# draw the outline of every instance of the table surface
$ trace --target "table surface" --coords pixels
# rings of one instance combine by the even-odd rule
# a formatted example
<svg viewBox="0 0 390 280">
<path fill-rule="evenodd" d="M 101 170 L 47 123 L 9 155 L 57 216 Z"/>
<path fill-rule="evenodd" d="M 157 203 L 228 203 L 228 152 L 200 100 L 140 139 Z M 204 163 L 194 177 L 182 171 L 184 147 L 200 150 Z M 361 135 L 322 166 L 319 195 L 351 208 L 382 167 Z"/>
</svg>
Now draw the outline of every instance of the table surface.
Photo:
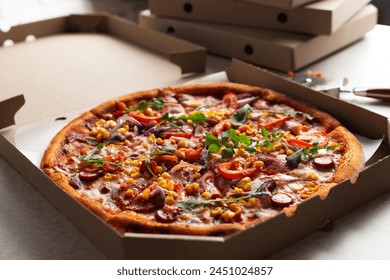
<svg viewBox="0 0 390 280">
<path fill-rule="evenodd" d="M 12 167 L 0 155 L 0 259 L 106 259 L 106 256 L 68 221 L 44 198 Z M 272 259 L 390 259 L 390 243 L 388 239 L 390 231 L 390 193 L 386 193 L 336 221 L 332 230 L 315 232 L 271 256 Z M 390 86 L 388 67 L 390 63 L 390 27 L 378 25 L 375 29 L 366 35 L 364 39 L 300 71 L 304 72 L 309 69 L 322 72 L 330 85 L 339 85 L 344 77 L 348 78 L 350 86 Z M 99 9 L 91 5 L 92 1 L 80 1 L 78 7 L 73 4 L 77 1 L 69 1 L 73 6 L 68 6 L 66 12 L 84 12 L 96 10 L 108 10 L 135 20 L 135 11 L 146 6 L 145 0 L 121 1 L 117 0 L 114 5 L 105 5 L 106 1 L 97 1 Z M 389 104 L 372 99 L 354 96 L 347 93 L 340 98 L 381 114 L 390 117 Z M 10 8 L 3 10 L 11 1 L 0 0 L 0 25 L 6 23 L 19 23 L 32 19 L 15 12 Z M 219 72 L 229 66 L 229 60 L 209 55 L 207 73 Z M 59 15 L 58 9 L 51 9 L 47 9 L 38 16 L 42 17 Z M 37 1 L 40 5 L 67 2 L 62 0 Z M 118 9 L 120 3 L 123 9 Z"/>
</svg>

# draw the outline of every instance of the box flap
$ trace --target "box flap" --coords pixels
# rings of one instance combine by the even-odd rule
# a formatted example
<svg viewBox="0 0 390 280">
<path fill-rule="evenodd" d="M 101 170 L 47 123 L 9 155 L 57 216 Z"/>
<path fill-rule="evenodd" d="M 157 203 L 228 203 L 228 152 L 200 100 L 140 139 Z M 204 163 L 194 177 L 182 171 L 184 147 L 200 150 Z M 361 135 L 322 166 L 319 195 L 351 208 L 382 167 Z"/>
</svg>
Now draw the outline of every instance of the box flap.
<svg viewBox="0 0 390 280">
<path fill-rule="evenodd" d="M 2 74 L 2 99 L 10 98 L 23 93 L 26 104 L 16 117 L 16 123 L 21 124 L 51 117 L 55 118 L 66 117 L 67 113 L 75 110 L 84 111 L 111 98 L 142 89 L 159 87 L 164 84 L 180 80 L 182 73 L 204 71 L 206 56 L 206 49 L 185 41 L 151 30 L 145 29 L 130 21 L 106 14 L 73 15 L 13 27 L 8 33 L 0 32 L 0 41 L 12 40 L 13 44 L 0 48 L 0 70 Z"/>
<path fill-rule="evenodd" d="M 146 48 L 165 55 L 169 57 L 170 61 L 180 66 L 182 70 L 182 73 L 203 72 L 206 66 L 206 49 L 203 47 L 178 38 L 174 38 L 158 32 L 140 27 L 139 25 L 133 24 L 126 20 L 117 16 L 111 16 L 108 25 L 108 32 L 118 37 L 140 45 Z"/>
<path fill-rule="evenodd" d="M 7 32 L 0 30 L 0 44 L 3 45 L 6 40 L 12 40 L 14 43 L 26 41 L 27 37 L 30 35 L 35 36 L 33 37 L 38 38 L 64 32 L 67 30 L 67 17 L 60 17 L 52 19 L 46 20 L 25 24 L 14 26 Z"/>
<path fill-rule="evenodd" d="M 24 97 L 23 95 L 19 95 L 14 97 L 13 97 L 3 101 L 0 101 L 0 110 L 1 114 L 0 119 L 0 130 L 4 128 L 12 125 L 15 124 L 15 115 L 20 108 L 24 105 L 25 101 Z"/>
<path fill-rule="evenodd" d="M 333 97 L 319 92 L 295 82 L 281 77 L 268 71 L 235 59 L 233 59 L 231 67 L 226 71 L 229 79 L 236 82 L 251 84 L 257 86 L 271 88 L 275 90 L 299 99 L 308 102 L 329 113 L 338 119 L 343 120 L 343 124 L 352 130 L 358 133 L 374 139 L 381 139 L 384 135 L 388 137 L 388 119 L 383 116 L 367 110 L 354 104 L 343 102 L 341 103 L 339 99 Z M 359 122 L 356 122 L 356 116 L 359 116 Z"/>
</svg>

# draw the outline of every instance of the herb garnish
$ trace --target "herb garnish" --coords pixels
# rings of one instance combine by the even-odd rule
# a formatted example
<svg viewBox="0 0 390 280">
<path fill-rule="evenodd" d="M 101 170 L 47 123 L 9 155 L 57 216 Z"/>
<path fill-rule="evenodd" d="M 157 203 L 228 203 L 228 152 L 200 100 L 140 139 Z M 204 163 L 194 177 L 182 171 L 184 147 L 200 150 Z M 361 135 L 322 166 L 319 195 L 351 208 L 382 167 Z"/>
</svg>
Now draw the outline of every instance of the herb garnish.
<svg viewBox="0 0 390 280">
<path fill-rule="evenodd" d="M 145 165 L 148 170 L 152 176 L 156 178 L 157 177 L 155 173 L 153 171 L 150 165 L 151 165 L 151 159 L 149 155 L 145 158 Z"/>
<path fill-rule="evenodd" d="M 97 147 L 89 151 L 88 151 L 86 155 L 82 156 L 79 158 L 81 161 L 85 161 L 90 159 L 94 156 L 96 152 L 100 151 L 104 146 L 104 144 L 103 143 L 99 143 Z"/>
<path fill-rule="evenodd" d="M 128 113 L 130 112 L 139 110 L 140 111 L 144 111 L 146 110 L 148 106 L 150 106 L 155 109 L 160 110 L 164 108 L 164 103 L 163 99 L 159 98 L 153 98 L 149 101 L 143 100 L 139 102 L 139 103 L 136 107 L 124 109 L 124 113 Z"/>
<path fill-rule="evenodd" d="M 173 153 L 173 152 L 177 150 L 177 148 L 176 147 L 172 145 L 170 145 L 163 147 L 164 148 L 160 151 L 156 151 L 151 154 L 151 156 L 160 155 L 169 155 Z"/>
<path fill-rule="evenodd" d="M 289 165 L 294 168 L 297 167 L 302 160 L 307 159 L 309 160 L 313 158 L 313 156 L 318 154 L 319 150 L 322 149 L 330 150 L 336 147 L 344 145 L 345 144 L 337 144 L 328 146 L 320 147 L 318 146 L 318 142 L 314 142 L 312 146 L 310 147 L 305 147 L 300 149 L 291 155 L 286 157 L 287 163 Z"/>
<path fill-rule="evenodd" d="M 83 156 L 79 157 L 79 160 L 88 164 L 95 164 L 101 167 L 105 164 L 116 165 L 114 166 L 118 167 L 122 164 L 118 161 L 114 162 L 107 161 L 104 157 L 104 156 L 100 154 L 96 154 L 97 152 L 102 150 L 104 146 L 103 143 L 99 143 L 99 145 L 95 148 L 87 152 L 87 154 Z"/>
<path fill-rule="evenodd" d="M 153 171 L 152 167 L 151 166 L 151 157 L 157 156 L 168 155 L 172 155 L 177 149 L 175 146 L 169 145 L 164 147 L 163 146 L 162 150 L 152 152 L 150 155 L 146 156 L 144 163 L 147 169 L 152 176 L 157 178 L 157 176 Z"/>
<path fill-rule="evenodd" d="M 217 199 L 206 200 L 204 199 L 189 199 L 185 201 L 181 201 L 176 204 L 178 207 L 187 209 L 191 209 L 196 208 L 202 206 L 202 207 L 206 207 L 212 204 L 217 207 L 220 206 L 221 202 L 235 202 L 241 200 L 247 200 L 254 197 L 259 198 L 264 195 L 271 196 L 271 195 L 268 191 L 264 191 L 264 186 L 269 182 L 264 182 L 257 190 L 250 192 L 245 193 L 245 195 L 240 197 L 233 197 Z"/>
<path fill-rule="evenodd" d="M 252 110 L 252 109 L 250 105 L 246 104 L 246 105 L 236 111 L 230 118 L 231 123 L 236 126 L 238 126 L 246 123 L 249 114 Z"/>
<path fill-rule="evenodd" d="M 279 141 L 283 134 L 283 132 L 269 131 L 264 127 L 261 128 L 261 133 L 265 140 L 262 144 L 262 146 L 266 148 L 270 148 L 274 147 L 274 143 L 278 141 Z"/>
<path fill-rule="evenodd" d="M 202 113 L 194 113 L 190 115 L 187 116 L 185 115 L 180 116 L 180 117 L 171 116 L 170 117 L 168 112 L 166 112 L 162 117 L 163 121 L 173 124 L 177 125 L 175 124 L 179 121 L 183 121 L 186 122 L 189 120 L 191 120 L 194 124 L 198 124 L 205 123 L 206 121 L 206 116 Z"/>
<path fill-rule="evenodd" d="M 308 113 L 307 113 L 300 111 L 283 111 L 281 112 L 275 111 L 266 110 L 264 111 L 270 114 L 277 114 L 288 115 L 293 117 L 298 114 L 302 115 L 308 120 L 313 120 L 314 118 L 313 116 Z"/>
<path fill-rule="evenodd" d="M 217 137 L 210 133 L 206 132 L 206 141 L 205 145 L 210 153 L 217 153 L 221 147 L 226 147 L 223 149 L 221 154 L 222 158 L 231 158 L 234 156 L 235 152 L 234 148 L 241 148 L 245 149 L 249 153 L 254 153 L 256 149 L 252 144 L 252 140 L 248 136 L 244 134 L 238 135 L 234 129 L 229 129 L 221 134 L 221 141 Z"/>
</svg>

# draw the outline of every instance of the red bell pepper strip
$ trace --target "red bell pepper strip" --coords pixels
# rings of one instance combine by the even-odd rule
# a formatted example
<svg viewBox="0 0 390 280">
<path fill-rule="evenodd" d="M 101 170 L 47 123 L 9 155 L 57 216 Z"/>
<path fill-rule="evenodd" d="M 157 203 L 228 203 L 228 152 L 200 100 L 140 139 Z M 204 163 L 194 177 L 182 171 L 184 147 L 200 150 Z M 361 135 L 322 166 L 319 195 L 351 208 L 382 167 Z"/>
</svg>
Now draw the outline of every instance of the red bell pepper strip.
<svg viewBox="0 0 390 280">
<path fill-rule="evenodd" d="M 176 163 L 178 163 L 178 157 L 174 155 L 157 155 L 152 157 L 151 156 L 151 161 L 155 161 L 158 164 L 163 161 L 172 161 Z"/>
<path fill-rule="evenodd" d="M 160 116 L 144 116 L 136 114 L 137 113 L 130 112 L 129 115 L 138 121 L 143 125 L 146 126 L 149 122 L 153 121 L 160 122 L 162 121 L 162 117 Z"/>
<path fill-rule="evenodd" d="M 203 150 L 202 148 L 195 150 L 196 149 L 186 148 L 181 148 L 176 151 L 175 150 L 175 155 L 184 160 L 187 162 L 193 162 L 200 159 Z"/>
<path fill-rule="evenodd" d="M 160 133 L 160 135 L 162 138 L 167 139 L 171 137 L 180 137 L 190 139 L 192 137 L 192 133 L 180 132 L 171 132 L 167 131 L 169 132 L 164 132 Z"/>
<path fill-rule="evenodd" d="M 271 122 L 264 124 L 260 124 L 259 122 L 258 127 L 260 128 L 265 127 L 263 128 L 269 129 L 273 127 L 278 126 L 282 124 L 287 121 L 290 117 L 289 115 L 286 116 L 282 118 L 278 119 L 277 119 Z"/>
<path fill-rule="evenodd" d="M 292 139 L 287 139 L 287 141 L 290 145 L 294 146 L 307 147 L 312 147 L 312 144 L 308 142 L 294 138 L 290 138 Z"/>
<path fill-rule="evenodd" d="M 227 162 L 223 163 L 220 163 L 217 167 L 218 172 L 225 178 L 228 179 L 236 179 L 253 176 L 260 172 L 261 168 L 253 167 L 240 170 L 233 170 L 231 169 L 233 164 L 233 162 Z"/>
</svg>

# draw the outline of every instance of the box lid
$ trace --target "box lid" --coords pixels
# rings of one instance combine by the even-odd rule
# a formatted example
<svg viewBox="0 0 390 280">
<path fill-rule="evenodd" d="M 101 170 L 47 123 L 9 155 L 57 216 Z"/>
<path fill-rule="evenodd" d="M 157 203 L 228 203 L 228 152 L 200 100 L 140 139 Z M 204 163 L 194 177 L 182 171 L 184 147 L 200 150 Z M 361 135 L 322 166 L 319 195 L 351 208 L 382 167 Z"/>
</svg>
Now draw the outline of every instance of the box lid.
<svg viewBox="0 0 390 280">
<path fill-rule="evenodd" d="M 107 14 L 97 14 L 95 15 L 72 15 L 13 27 L 9 32 L 0 32 L 0 42 L 7 46 L 2 48 L 0 54 L 2 78 L 2 90 L 1 99 L 4 100 L 22 94 L 26 100 L 26 104 L 16 117 L 18 123 L 24 123 L 51 116 L 62 117 L 62 114 L 102 102 L 114 96 L 118 96 L 140 88 L 147 83 L 153 87 L 179 79 L 183 73 L 204 71 L 206 54 L 205 48 L 152 30 L 145 29 L 127 20 Z"/>
<path fill-rule="evenodd" d="M 237 1 L 250 2 L 259 4 L 267 6 L 282 8 L 289 9 L 304 5 L 312 2 L 314 2 L 317 0 L 235 0 Z"/>
<path fill-rule="evenodd" d="M 190 0 L 186 1 L 180 0 L 149 0 L 149 8 L 153 14 L 160 16 L 186 20 L 190 20 L 214 23 L 219 23 L 231 25 L 246 26 L 271 29 L 313 34 L 324 34 L 329 35 L 335 32 L 354 15 L 371 1 L 367 0 L 329 0 L 317 2 L 293 9 L 288 10 L 265 6 L 247 2 L 228 0 Z"/>
<path fill-rule="evenodd" d="M 369 4 L 337 31 L 331 35 L 307 35 L 295 33 L 262 29 L 206 23 L 200 22 L 179 20 L 151 15 L 149 11 L 140 12 L 139 21 L 142 26 L 165 32 L 207 47 L 208 51 L 220 55 L 237 58 L 260 65 L 283 71 L 294 71 L 307 65 L 339 49 L 348 45 L 364 36 L 367 32 L 375 27 L 377 20 L 377 8 Z"/>
</svg>

